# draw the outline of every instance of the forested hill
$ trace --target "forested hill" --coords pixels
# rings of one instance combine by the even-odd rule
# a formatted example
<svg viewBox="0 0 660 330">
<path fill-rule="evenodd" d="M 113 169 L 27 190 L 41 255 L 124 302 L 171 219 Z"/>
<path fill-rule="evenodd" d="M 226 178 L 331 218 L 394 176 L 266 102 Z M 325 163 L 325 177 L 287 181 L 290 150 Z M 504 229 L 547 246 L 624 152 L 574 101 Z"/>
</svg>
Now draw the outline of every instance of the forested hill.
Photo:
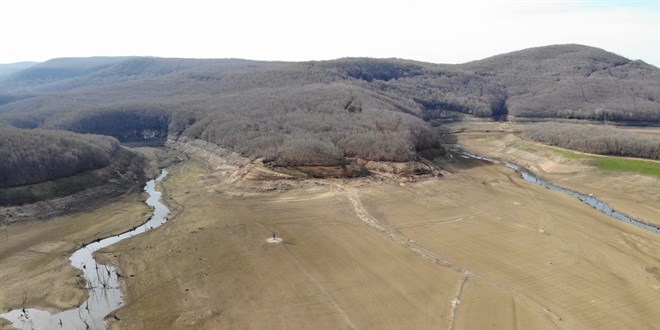
<svg viewBox="0 0 660 330">
<path fill-rule="evenodd" d="M 458 65 L 444 65 L 396 59 L 347 58 L 329 61 L 297 62 L 263 62 L 231 59 L 209 60 L 134 57 L 112 58 L 55 59 L 15 73 L 2 82 L 1 98 L 6 104 L 0 106 L 0 123 L 23 128 L 44 128 L 110 135 L 122 141 L 163 141 L 170 134 L 202 139 L 240 152 L 244 155 L 290 165 L 321 165 L 340 164 L 350 157 L 400 161 L 414 159 L 418 150 L 437 147 L 437 140 L 427 121 L 454 112 L 477 116 L 504 119 L 508 116 L 542 118 L 566 118 L 628 122 L 660 122 L 659 68 L 637 61 L 632 61 L 600 49 L 577 45 L 560 45 L 529 49 Z"/>
<path fill-rule="evenodd" d="M 479 61 L 463 64 L 460 68 L 480 73 L 505 86 L 509 95 L 507 103 L 512 115 L 525 117 L 574 118 L 596 120 L 627 121 L 660 121 L 660 69 L 640 61 L 632 61 L 612 53 L 596 48 L 577 45 L 562 45 L 528 49 L 496 56 Z"/>
<path fill-rule="evenodd" d="M 0 187 L 14 186 L 35 183 L 70 175 L 86 170 L 103 167 L 109 164 L 113 153 L 117 151 L 119 147 L 118 141 L 111 137 L 95 135 L 84 135 L 61 131 L 20 129 L 9 127 L 0 127 Z"/>
<path fill-rule="evenodd" d="M 19 63 L 1 64 L 0 65 L 0 81 L 8 77 L 14 73 L 25 69 L 38 63 L 36 62 L 17 62 Z"/>
<path fill-rule="evenodd" d="M 91 57 L 87 58 L 59 58 L 29 66 L 10 75 L 2 83 L 2 94 L 28 94 L 33 95 L 60 92 L 76 88 L 120 83 L 124 81 L 163 76 L 175 72 L 203 66 L 225 67 L 233 69 L 240 68 L 246 65 L 255 66 L 266 62 L 261 62 L 230 59 L 211 59 L 207 60 L 146 57 Z"/>
</svg>

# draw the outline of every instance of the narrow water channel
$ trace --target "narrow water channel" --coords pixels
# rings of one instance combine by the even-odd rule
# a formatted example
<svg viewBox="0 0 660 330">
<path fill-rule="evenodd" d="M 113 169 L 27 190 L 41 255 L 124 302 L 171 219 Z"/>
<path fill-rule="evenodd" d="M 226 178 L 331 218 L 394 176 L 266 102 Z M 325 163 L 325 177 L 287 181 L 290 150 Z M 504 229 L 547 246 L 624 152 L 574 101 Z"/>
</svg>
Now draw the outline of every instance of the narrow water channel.
<svg viewBox="0 0 660 330">
<path fill-rule="evenodd" d="M 525 168 L 519 165 L 506 161 L 502 161 L 489 158 L 470 153 L 464 150 L 458 144 L 453 150 L 465 157 L 481 160 L 493 163 L 500 163 L 520 173 L 523 179 L 527 181 L 547 188 L 552 190 L 561 192 L 577 198 L 581 201 L 593 207 L 599 211 L 620 221 L 626 222 L 656 233 L 660 233 L 660 228 L 655 227 L 634 219 L 624 214 L 613 209 L 604 202 L 599 200 L 593 196 L 587 195 L 565 188 L 544 181 L 533 174 Z"/>
<path fill-rule="evenodd" d="M 153 208 L 153 214 L 147 222 L 131 230 L 118 235 L 105 238 L 86 245 L 74 252 L 70 258 L 72 266 L 82 270 L 89 296 L 83 304 L 76 308 L 52 315 L 48 312 L 33 308 L 20 309 L 12 310 L 0 316 L 11 321 L 13 326 L 19 329 L 99 329 L 104 327 L 104 318 L 113 311 L 122 306 L 123 302 L 116 269 L 111 265 L 98 264 L 93 257 L 95 251 L 160 226 L 165 223 L 169 209 L 160 202 L 161 192 L 155 190 L 156 183 L 160 181 L 169 173 L 165 168 L 156 179 L 148 181 L 144 189 L 150 196 L 145 203 Z"/>
</svg>

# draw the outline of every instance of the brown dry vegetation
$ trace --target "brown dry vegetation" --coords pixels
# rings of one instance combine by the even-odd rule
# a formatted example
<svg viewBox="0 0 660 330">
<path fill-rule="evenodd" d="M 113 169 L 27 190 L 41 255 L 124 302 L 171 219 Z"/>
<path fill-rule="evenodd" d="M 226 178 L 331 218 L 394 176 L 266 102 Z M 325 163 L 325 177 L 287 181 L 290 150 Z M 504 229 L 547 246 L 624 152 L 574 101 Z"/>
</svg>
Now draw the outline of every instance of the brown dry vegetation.
<svg viewBox="0 0 660 330">
<path fill-rule="evenodd" d="M 610 155 L 643 158 L 660 160 L 660 136 L 645 135 L 622 129 L 607 126 L 585 125 L 561 123 L 539 123 L 525 128 L 523 135 L 528 138 L 546 144 L 579 151 L 604 155 Z"/>
<path fill-rule="evenodd" d="M 659 122 L 660 108 L 654 82 L 660 79 L 660 70 L 639 61 L 632 61 L 600 49 L 578 45 L 556 45 L 523 50 L 461 65 L 443 65 L 405 60 L 352 58 L 329 61 L 291 63 L 236 60 L 203 60 L 148 58 L 108 58 L 56 59 L 16 73 L 3 84 L 7 99 L 16 100 L 0 106 L 0 123 L 26 128 L 51 128 L 115 136 L 122 142 L 141 141 L 163 142 L 169 134 L 203 139 L 253 158 L 262 158 L 290 165 L 339 165 L 352 156 L 373 160 L 413 161 L 418 150 L 437 147 L 435 137 L 425 120 L 433 120 L 457 113 L 501 119 L 511 116 L 538 118 L 570 118 L 605 121 L 632 122 Z"/>
<path fill-rule="evenodd" d="M 571 44 L 531 48 L 495 56 L 481 60 L 463 64 L 462 69 L 471 70 L 492 77 L 492 81 L 506 86 L 509 97 L 507 103 L 510 115 L 535 118 L 564 118 L 606 121 L 621 121 L 658 122 L 660 113 L 659 96 L 653 82 L 660 80 L 660 69 L 640 61 L 631 61 L 623 57 L 597 48 Z"/>
</svg>

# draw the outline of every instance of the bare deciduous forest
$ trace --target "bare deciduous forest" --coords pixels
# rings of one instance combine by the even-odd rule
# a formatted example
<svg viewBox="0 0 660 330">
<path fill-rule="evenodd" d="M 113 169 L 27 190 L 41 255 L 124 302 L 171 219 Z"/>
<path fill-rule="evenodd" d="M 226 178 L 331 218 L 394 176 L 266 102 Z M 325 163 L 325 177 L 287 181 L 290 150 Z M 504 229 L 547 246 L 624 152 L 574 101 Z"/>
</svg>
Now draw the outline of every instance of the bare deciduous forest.
<svg viewBox="0 0 660 330">
<path fill-rule="evenodd" d="M 348 156 L 375 160 L 404 161 L 414 159 L 418 150 L 438 147 L 438 140 L 428 122 L 455 113 L 505 120 L 509 117 L 580 119 L 642 124 L 660 122 L 660 99 L 657 88 L 660 70 L 643 62 L 630 60 L 597 48 L 578 45 L 560 45 L 528 49 L 459 65 L 444 65 L 397 59 L 348 58 L 329 61 L 294 62 L 266 62 L 232 59 L 208 60 L 129 57 L 62 58 L 35 65 L 4 78 L 0 101 L 0 124 L 22 128 L 54 129 L 114 136 L 121 142 L 148 141 L 163 143 L 168 136 L 185 136 L 202 139 L 239 152 L 253 158 L 261 158 L 284 165 L 340 165 Z M 602 152 L 641 156 L 650 153 L 627 145 Z M 539 126 L 549 129 L 548 134 L 563 134 L 550 126 Z"/>
<path fill-rule="evenodd" d="M 577 45 L 562 45 L 532 48 L 500 55 L 478 61 L 463 64 L 462 68 L 478 72 L 505 86 L 509 96 L 507 103 L 510 114 L 520 117 L 582 119 L 600 121 L 639 122 L 660 122 L 660 95 L 657 87 L 660 80 L 660 69 L 640 61 L 632 61 L 618 55 L 596 48 Z"/>
<path fill-rule="evenodd" d="M 610 126 L 580 124 L 554 123 L 538 123 L 526 128 L 524 132 L 524 136 L 539 142 L 550 145 L 579 151 L 588 153 L 643 158 L 660 160 L 660 137 L 643 135 L 624 131 Z"/>
<path fill-rule="evenodd" d="M 103 167 L 109 164 L 112 156 L 119 148 L 119 142 L 112 137 L 87 134 L 83 135 L 64 131 L 19 129 L 10 127 L 0 127 L 0 176 L 0 187 L 23 185 L 39 182 L 70 175 L 86 170 Z"/>
</svg>

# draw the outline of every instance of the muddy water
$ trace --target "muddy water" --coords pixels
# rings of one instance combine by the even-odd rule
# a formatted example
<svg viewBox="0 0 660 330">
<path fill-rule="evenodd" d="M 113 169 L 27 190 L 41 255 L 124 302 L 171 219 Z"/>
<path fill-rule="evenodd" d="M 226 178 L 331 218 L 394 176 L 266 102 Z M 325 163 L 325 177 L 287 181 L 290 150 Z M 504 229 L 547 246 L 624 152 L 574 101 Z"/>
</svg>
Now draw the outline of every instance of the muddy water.
<svg viewBox="0 0 660 330">
<path fill-rule="evenodd" d="M 98 264 L 93 257 L 95 251 L 157 227 L 165 223 L 169 209 L 160 202 L 161 192 L 155 191 L 155 185 L 167 175 L 167 170 L 163 169 L 159 177 L 146 183 L 145 190 L 150 196 L 145 203 L 153 208 L 153 215 L 148 221 L 140 226 L 119 235 L 108 237 L 86 245 L 74 252 L 70 258 L 72 265 L 82 271 L 88 291 L 89 297 L 82 305 L 74 309 L 64 311 L 54 315 L 42 310 L 31 308 L 13 310 L 0 315 L 2 317 L 11 321 L 13 326 L 19 329 L 98 329 L 104 327 L 104 318 L 123 304 L 122 296 L 119 287 L 118 275 L 114 266 Z"/>
<path fill-rule="evenodd" d="M 525 168 L 519 165 L 510 162 L 497 160 L 473 154 L 464 150 L 459 146 L 455 146 L 454 151 L 465 157 L 482 160 L 493 163 L 500 163 L 520 173 L 523 179 L 527 181 L 547 188 L 553 190 L 561 192 L 577 198 L 581 201 L 593 207 L 601 212 L 618 220 L 626 222 L 656 233 L 660 233 L 660 228 L 655 227 L 634 219 L 609 207 L 607 204 L 590 195 L 586 195 L 575 191 L 558 186 L 544 181 L 533 174 Z"/>
</svg>

